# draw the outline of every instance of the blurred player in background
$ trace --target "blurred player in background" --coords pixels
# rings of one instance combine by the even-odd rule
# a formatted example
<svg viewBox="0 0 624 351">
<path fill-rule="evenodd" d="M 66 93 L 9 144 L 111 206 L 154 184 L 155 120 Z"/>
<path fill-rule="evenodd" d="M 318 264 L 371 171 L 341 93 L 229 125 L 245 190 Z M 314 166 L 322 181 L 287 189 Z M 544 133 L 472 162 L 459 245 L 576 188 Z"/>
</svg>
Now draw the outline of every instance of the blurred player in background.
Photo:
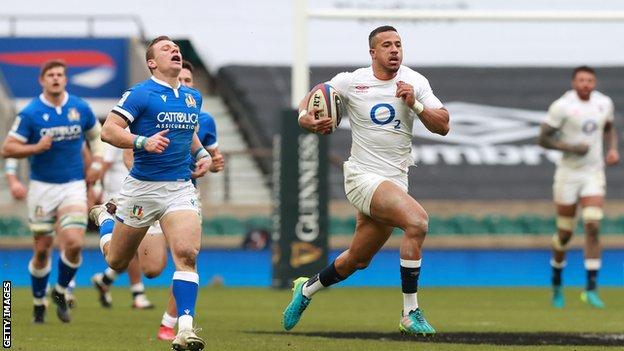
<svg viewBox="0 0 624 351">
<path fill-rule="evenodd" d="M 27 193 L 27 188 L 22 184 L 17 175 L 17 172 L 19 160 L 14 158 L 7 158 L 5 161 L 5 175 L 8 186 L 12 197 L 16 200 L 25 200 Z"/>
<path fill-rule="evenodd" d="M 200 248 L 201 232 L 199 203 L 191 179 L 191 152 L 196 161 L 195 175 L 202 176 L 207 172 L 212 160 L 195 133 L 201 108 L 201 94 L 194 89 L 180 86 L 178 76 L 182 68 L 182 58 L 178 46 L 165 35 L 152 40 L 147 49 L 146 62 L 153 76 L 149 79 L 134 86 L 124 93 L 121 99 L 108 116 L 102 130 L 102 139 L 117 147 L 134 150 L 134 162 L 129 176 L 125 179 L 119 196 L 115 223 L 107 211 L 100 206 L 94 208 L 92 217 L 97 217 L 101 232 L 105 233 L 113 227 L 112 233 L 101 236 L 100 246 L 109 266 L 116 271 L 125 270 L 134 256 L 150 225 L 158 219 L 172 254 L 176 270 L 173 276 L 172 290 L 178 309 L 178 332 L 171 346 L 176 350 L 202 350 L 206 343 L 197 335 L 193 325 L 199 280 L 196 270 L 196 258 Z"/>
<path fill-rule="evenodd" d="M 218 147 L 216 126 L 213 117 L 206 112 L 202 111 L 199 116 L 199 126 L 197 134 L 202 144 L 210 154 L 212 158 L 212 163 L 209 169 L 212 173 L 220 172 L 224 167 L 224 158 Z M 163 315 L 157 335 L 160 340 L 173 340 L 175 337 L 174 328 L 177 321 L 177 311 L 174 296 L 170 295 L 167 308 Z M 190 62 L 185 60 L 179 75 L 178 79 L 181 85 L 194 88 L 193 66 Z M 139 249 L 139 252 L 145 252 L 150 254 L 150 248 L 155 246 L 159 248 L 162 244 L 148 242 L 144 239 Z M 195 164 L 191 163 L 191 169 L 195 170 Z M 196 178 L 193 177 L 192 180 L 196 187 Z M 197 190 L 198 199 L 200 194 Z"/>
<path fill-rule="evenodd" d="M 123 149 L 117 148 L 107 143 L 104 143 L 102 178 L 103 193 L 101 197 L 105 201 L 117 198 L 124 180 L 128 175 L 129 169 L 124 162 L 123 153 Z M 132 308 L 139 309 L 149 309 L 154 307 L 152 303 L 148 300 L 145 294 L 145 288 L 142 282 L 142 274 L 140 264 L 137 256 L 135 254 L 128 267 L 127 271 L 130 282 L 130 289 L 133 299 Z M 103 307 L 108 308 L 112 306 L 112 297 L 110 293 L 110 287 L 117 278 L 120 273 L 108 267 L 105 271 L 96 274 L 92 276 L 91 280 L 99 295 L 99 301 Z M 163 234 L 157 222 L 149 228 L 148 234 Z"/>
<path fill-rule="evenodd" d="M 310 302 L 313 294 L 324 288 L 344 280 L 357 270 L 366 268 L 373 257 L 387 240 L 396 226 L 405 232 L 400 247 L 400 268 L 403 296 L 403 310 L 399 324 L 401 332 L 412 334 L 432 334 L 436 332 L 426 320 L 417 302 L 417 289 L 422 257 L 421 251 L 428 226 L 428 215 L 419 203 L 408 194 L 408 167 L 413 164 L 411 153 L 412 128 L 415 120 L 419 119 L 428 130 L 436 134 L 445 135 L 449 132 L 449 113 L 434 94 L 426 78 L 402 64 L 402 42 L 395 28 L 383 25 L 369 34 L 369 44 L 372 66 L 351 72 L 341 73 L 328 82 L 339 94 L 346 106 L 351 125 L 353 142 L 350 158 L 344 164 L 345 189 L 348 200 L 358 211 L 355 233 L 349 248 L 327 267 L 310 279 L 302 277 L 295 280 L 292 300 L 285 310 L 283 316 L 283 325 L 286 330 L 293 328 Z M 308 131 L 325 134 L 331 131 L 331 118 L 314 119 L 314 111 L 306 111 L 309 94 L 300 103 L 299 124 Z"/>
<path fill-rule="evenodd" d="M 61 321 L 68 323 L 71 319 L 65 293 L 82 260 L 81 253 L 87 221 L 86 187 L 83 158 L 81 152 L 84 140 L 88 140 L 94 159 L 86 175 L 87 182 L 99 179 L 101 164 L 102 144 L 100 138 L 100 125 L 89 106 L 81 99 L 68 93 L 65 89 L 67 84 L 66 66 L 62 61 L 52 60 L 43 64 L 39 79 L 43 92 L 29 103 L 18 115 L 10 132 L 3 145 L 3 156 L 18 158 L 28 157 L 30 162 L 30 183 L 27 197 L 30 228 L 34 235 L 34 254 L 29 264 L 34 302 L 34 323 L 43 323 L 45 315 L 45 293 L 51 267 L 50 254 L 54 239 L 51 234 L 56 230 L 61 252 L 58 264 L 58 280 L 51 293 L 52 300 L 57 306 L 57 315 Z"/>
<path fill-rule="evenodd" d="M 26 199 L 27 189 L 20 180 L 17 174 L 19 160 L 14 158 L 7 158 L 5 161 L 5 176 L 11 195 L 14 200 L 21 201 Z M 74 308 L 76 304 L 76 299 L 73 294 L 73 290 L 75 287 L 75 277 L 69 283 L 65 293 L 65 296 L 67 304 L 70 308 Z M 83 146 L 83 162 L 85 152 L 89 152 Z"/>
<path fill-rule="evenodd" d="M 584 265 L 587 272 L 587 285 L 581 296 L 581 300 L 596 308 L 604 308 L 604 303 L 597 293 L 597 275 L 601 265 L 601 250 L 599 242 L 599 232 L 600 222 L 603 217 L 603 210 L 606 182 L 604 169 L 605 165 L 615 165 L 619 160 L 617 136 L 613 121 L 614 115 L 614 105 L 609 97 L 595 90 L 596 78 L 594 70 L 586 65 L 574 69 L 572 77 L 572 89 L 551 104 L 546 118 L 541 127 L 539 143 L 544 148 L 563 151 L 563 156 L 557 167 L 554 177 L 553 194 L 557 212 L 557 233 L 553 238 L 553 253 L 551 261 L 553 294 L 552 305 L 557 308 L 563 308 L 565 303 L 562 288 L 562 271 L 566 264 L 566 251 L 575 227 L 577 206 L 580 202 L 582 210 L 581 215 L 584 223 L 585 237 Z M 603 144 L 605 140 L 607 147 L 606 157 L 603 161 Z"/>
</svg>

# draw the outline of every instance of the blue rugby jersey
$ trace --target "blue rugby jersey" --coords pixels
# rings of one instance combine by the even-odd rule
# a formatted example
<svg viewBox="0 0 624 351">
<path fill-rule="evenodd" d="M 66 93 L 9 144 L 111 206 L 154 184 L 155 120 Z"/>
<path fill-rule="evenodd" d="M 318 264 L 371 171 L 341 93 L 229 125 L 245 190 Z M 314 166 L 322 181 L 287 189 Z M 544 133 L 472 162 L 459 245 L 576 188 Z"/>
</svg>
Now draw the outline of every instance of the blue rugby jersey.
<svg viewBox="0 0 624 351">
<path fill-rule="evenodd" d="M 209 113 L 202 111 L 199 116 L 199 130 L 196 132 L 203 146 L 207 149 L 212 149 L 218 147 L 217 138 L 217 134 L 215 122 L 213 117 Z"/>
<path fill-rule="evenodd" d="M 130 174 L 134 178 L 146 181 L 186 181 L 190 179 L 191 147 L 193 134 L 198 123 L 202 100 L 200 93 L 194 89 L 178 85 L 176 89 L 164 82 L 154 77 L 137 84 L 125 92 L 121 99 L 112 111 L 128 121 L 132 133 L 138 135 L 149 137 L 162 130 L 170 129 L 166 137 L 170 139 L 170 143 L 162 154 L 150 153 L 144 150 L 134 150 L 134 162 Z"/>
<path fill-rule="evenodd" d="M 197 134 L 200 140 L 202 145 L 207 149 L 212 149 L 218 147 L 217 137 L 216 126 L 214 119 L 209 113 L 202 111 L 199 116 L 199 128 Z M 196 160 L 192 159 L 191 166 L 191 171 L 195 171 L 195 161 Z M 196 186 L 196 179 L 192 179 L 193 184 Z"/>
<path fill-rule="evenodd" d="M 84 179 L 84 166 L 81 151 L 86 132 L 94 126 L 96 119 L 91 109 L 85 101 L 73 95 L 66 93 L 61 106 L 55 106 L 44 98 L 43 94 L 31 101 L 18 115 L 9 134 L 22 142 L 29 144 L 37 144 L 43 135 L 49 135 L 54 139 L 51 148 L 44 152 L 29 157 L 30 167 L 30 179 L 51 183 L 64 183 Z"/>
</svg>

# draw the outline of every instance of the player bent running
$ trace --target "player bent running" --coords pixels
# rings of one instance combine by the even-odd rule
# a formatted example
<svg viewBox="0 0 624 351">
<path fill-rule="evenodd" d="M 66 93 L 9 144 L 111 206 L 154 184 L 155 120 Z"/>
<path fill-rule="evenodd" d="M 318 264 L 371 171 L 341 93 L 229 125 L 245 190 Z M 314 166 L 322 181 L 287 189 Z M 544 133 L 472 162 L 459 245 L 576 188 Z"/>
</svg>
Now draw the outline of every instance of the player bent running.
<svg viewBox="0 0 624 351">
<path fill-rule="evenodd" d="M 292 300 L 283 313 L 283 326 L 287 331 L 293 328 L 317 291 L 346 279 L 356 270 L 366 268 L 373 257 L 387 240 L 395 226 L 405 231 L 400 247 L 400 268 L 403 297 L 403 309 L 399 324 L 401 332 L 412 334 L 432 334 L 436 331 L 426 320 L 417 302 L 417 288 L 422 259 L 421 249 L 427 232 L 428 220 L 427 214 L 420 204 L 408 194 L 408 167 L 413 164 L 410 154 L 411 150 L 412 128 L 415 120 L 419 119 L 428 130 L 436 134 L 445 135 L 449 132 L 449 113 L 434 94 L 426 78 L 402 64 L 402 42 L 395 28 L 383 25 L 369 34 L 369 43 L 372 66 L 351 72 L 338 74 L 329 83 L 340 95 L 346 106 L 351 124 L 353 144 L 350 158 L 344 164 L 345 190 L 348 201 L 358 209 L 355 233 L 348 250 L 342 252 L 336 260 L 312 278 L 295 279 Z M 300 126 L 309 131 L 322 134 L 329 132 L 332 123 L 330 118 L 315 119 L 314 112 L 305 110 L 310 93 L 300 102 Z"/>
<path fill-rule="evenodd" d="M 165 35 L 152 40 L 147 49 L 146 58 L 147 65 L 153 75 L 150 79 L 136 85 L 124 93 L 121 99 L 108 116 L 102 131 L 102 140 L 118 147 L 134 150 L 134 164 L 121 189 L 115 221 L 100 218 L 101 227 L 114 225 L 112 234 L 101 236 L 100 246 L 109 266 L 116 271 L 125 270 L 150 226 L 158 219 L 171 251 L 176 270 L 173 276 L 172 290 L 178 307 L 178 333 L 172 343 L 172 348 L 176 350 L 202 350 L 206 343 L 196 335 L 193 324 L 199 279 L 196 269 L 196 259 L 200 246 L 200 216 L 196 194 L 191 179 L 189 150 L 196 157 L 198 173 L 205 175 L 211 162 L 209 153 L 204 149 L 195 133 L 201 106 L 201 96 L 198 91 L 180 85 L 177 78 L 182 67 L 182 58 L 178 46 Z M 102 210 L 100 217 L 108 215 Z"/>
<path fill-rule="evenodd" d="M 140 267 L 147 272 L 147 276 L 151 278 L 160 274 L 166 265 L 166 243 L 159 226 L 151 226 L 138 248 L 138 259 Z M 199 117 L 199 126 L 197 133 L 202 144 L 210 154 L 213 161 L 209 168 L 212 173 L 220 172 L 224 167 L 224 159 L 218 148 L 216 126 L 213 118 L 207 113 L 202 111 Z M 162 340 L 173 340 L 175 336 L 174 328 L 177 322 L 177 312 L 174 297 L 170 295 L 167 309 L 164 313 L 158 330 L 157 337 Z M 194 87 L 193 73 L 193 65 L 189 62 L 184 60 L 182 69 L 178 77 L 179 82 L 185 86 Z M 89 213 L 97 224 L 97 217 L 105 208 L 109 214 L 114 215 L 116 210 L 116 202 L 110 201 L 103 207 L 94 207 Z M 133 160 L 131 150 L 126 150 L 122 156 L 127 167 L 131 168 Z M 106 227 L 100 234 L 105 235 L 111 232 Z M 195 180 L 198 174 L 192 173 L 192 180 L 195 185 Z M 105 288 L 107 294 L 109 285 L 102 287 L 98 284 L 99 289 Z M 194 162 L 191 169 L 195 169 Z"/>
</svg>

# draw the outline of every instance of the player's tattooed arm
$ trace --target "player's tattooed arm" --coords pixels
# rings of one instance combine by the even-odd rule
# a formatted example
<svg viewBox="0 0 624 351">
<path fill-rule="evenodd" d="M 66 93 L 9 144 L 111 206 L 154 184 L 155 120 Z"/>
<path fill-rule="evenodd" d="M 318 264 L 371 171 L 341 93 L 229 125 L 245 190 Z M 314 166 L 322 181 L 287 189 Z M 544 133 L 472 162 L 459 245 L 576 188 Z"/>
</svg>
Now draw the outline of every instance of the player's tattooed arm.
<svg viewBox="0 0 624 351">
<path fill-rule="evenodd" d="M 589 147 L 586 143 L 574 144 L 570 144 L 560 141 L 557 136 L 558 129 L 551 126 L 545 123 L 542 123 L 540 133 L 538 140 L 538 144 L 543 147 L 547 149 L 560 150 L 560 151 L 573 153 L 580 155 L 585 155 L 588 151 Z"/>
<path fill-rule="evenodd" d="M 612 121 L 607 121 L 604 127 L 604 138 L 606 142 L 607 150 L 605 160 L 607 165 L 616 165 L 619 161 L 618 142 L 617 131 Z"/>
</svg>

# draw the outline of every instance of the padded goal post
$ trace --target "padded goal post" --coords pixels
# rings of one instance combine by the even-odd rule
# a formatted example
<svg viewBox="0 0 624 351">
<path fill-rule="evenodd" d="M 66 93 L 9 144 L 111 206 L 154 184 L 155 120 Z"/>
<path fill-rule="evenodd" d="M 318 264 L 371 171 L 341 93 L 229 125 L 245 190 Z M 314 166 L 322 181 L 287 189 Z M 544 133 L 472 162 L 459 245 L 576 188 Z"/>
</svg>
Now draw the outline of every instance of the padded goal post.
<svg viewBox="0 0 624 351">
<path fill-rule="evenodd" d="M 301 276 L 313 276 L 328 264 L 328 205 L 329 199 L 328 188 L 328 137 L 305 131 L 298 126 L 297 110 L 285 109 L 281 115 L 281 134 L 274 137 L 273 154 L 273 237 L 272 257 L 273 269 L 272 286 L 276 288 L 288 288 L 292 286 L 292 281 Z"/>
</svg>

